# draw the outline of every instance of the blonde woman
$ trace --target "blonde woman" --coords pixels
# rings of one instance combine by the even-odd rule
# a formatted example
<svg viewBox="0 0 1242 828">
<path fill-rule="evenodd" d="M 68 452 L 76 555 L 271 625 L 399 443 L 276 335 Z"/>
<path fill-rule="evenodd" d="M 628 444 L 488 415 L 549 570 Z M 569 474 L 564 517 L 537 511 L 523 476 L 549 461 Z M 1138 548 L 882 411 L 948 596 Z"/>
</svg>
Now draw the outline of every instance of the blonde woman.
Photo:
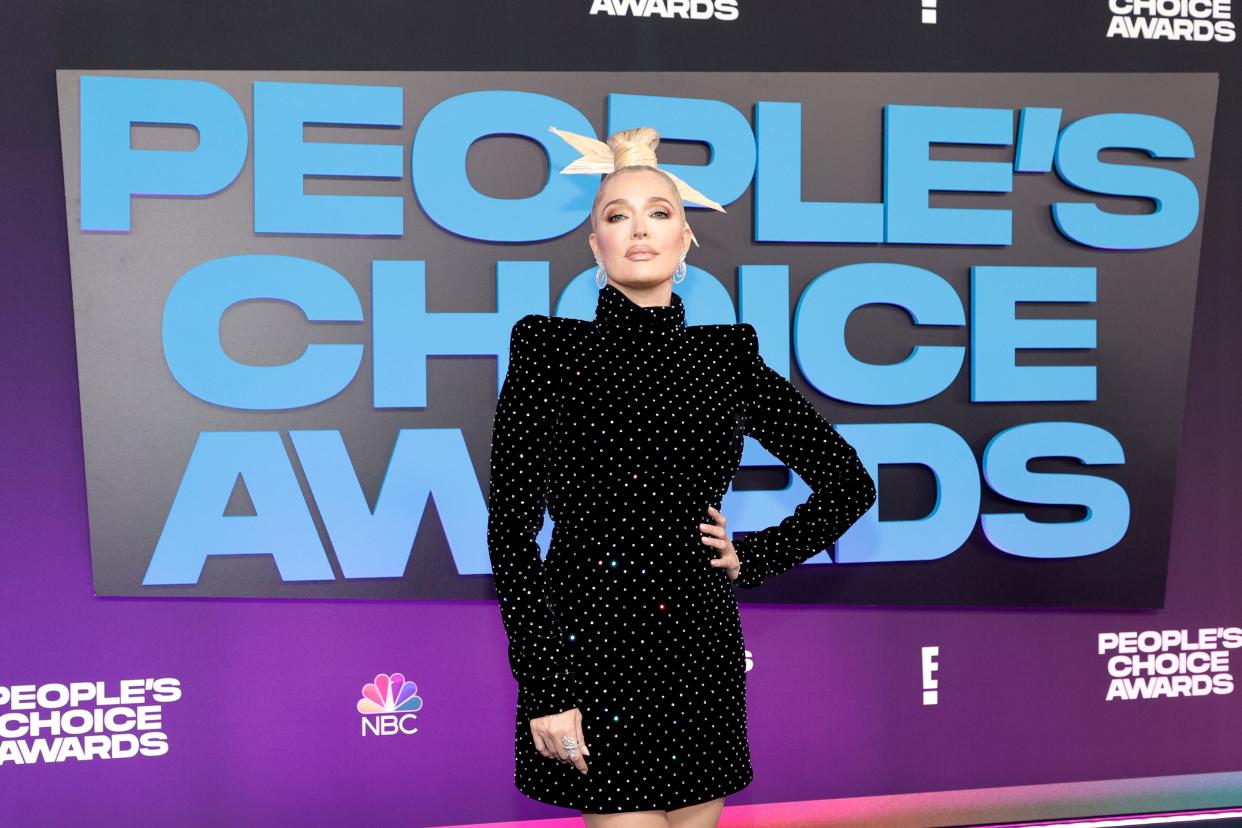
<svg viewBox="0 0 1242 828">
<path fill-rule="evenodd" d="M 796 388 L 762 361 L 754 328 L 748 324 L 686 326 L 684 304 L 672 287 L 683 279 L 692 241 L 683 200 L 723 209 L 657 165 L 657 132 L 642 128 L 616 133 L 606 142 L 553 129 L 584 154 L 563 173 L 604 172 L 591 214 L 589 245 L 597 264 L 598 299 L 593 321 L 529 314 L 512 329 L 509 367 L 497 405 L 492 440 L 488 543 L 512 670 L 519 686 L 515 734 L 515 785 L 532 799 L 579 810 L 589 827 L 715 826 L 726 796 L 745 788 L 753 778 L 747 732 L 744 644 L 734 587 L 750 588 L 831 546 L 876 500 L 875 484 L 853 449 Z M 807 483 L 813 494 L 780 523 L 732 541 L 719 507 L 739 464 L 745 434 L 753 436 Z M 546 563 L 535 540 L 546 506 L 555 524 Z"/>
</svg>

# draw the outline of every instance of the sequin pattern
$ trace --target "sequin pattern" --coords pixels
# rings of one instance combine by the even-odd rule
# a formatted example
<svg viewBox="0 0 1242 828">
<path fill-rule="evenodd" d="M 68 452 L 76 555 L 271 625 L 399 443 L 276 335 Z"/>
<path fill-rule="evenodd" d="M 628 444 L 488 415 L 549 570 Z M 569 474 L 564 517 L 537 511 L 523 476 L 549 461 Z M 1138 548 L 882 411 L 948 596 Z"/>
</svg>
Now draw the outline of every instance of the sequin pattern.
<svg viewBox="0 0 1242 828">
<path fill-rule="evenodd" d="M 762 361 L 756 331 L 750 324 L 686 326 L 683 300 L 674 292 L 670 306 L 642 307 L 609 283 L 600 291 L 593 321 L 529 314 L 512 326 L 509 367 L 497 404 L 493 428 L 487 538 L 501 616 L 509 641 L 509 664 L 519 687 L 515 732 L 515 784 L 527 797 L 596 814 L 676 808 L 735 793 L 753 779 L 747 735 L 744 643 L 734 588 L 751 588 L 826 549 L 875 503 L 876 486 L 854 450 L 792 384 Z M 778 524 L 733 540 L 742 567 L 736 581 L 709 563 L 717 551 L 700 540 L 709 505 L 718 509 L 740 462 L 744 435 L 751 435 L 806 482 L 813 494 Z M 537 753 L 531 737 L 529 719 L 574 708 L 581 712 L 589 773 Z M 537 540 L 546 507 L 555 525 L 547 558 L 541 562 Z"/>
</svg>

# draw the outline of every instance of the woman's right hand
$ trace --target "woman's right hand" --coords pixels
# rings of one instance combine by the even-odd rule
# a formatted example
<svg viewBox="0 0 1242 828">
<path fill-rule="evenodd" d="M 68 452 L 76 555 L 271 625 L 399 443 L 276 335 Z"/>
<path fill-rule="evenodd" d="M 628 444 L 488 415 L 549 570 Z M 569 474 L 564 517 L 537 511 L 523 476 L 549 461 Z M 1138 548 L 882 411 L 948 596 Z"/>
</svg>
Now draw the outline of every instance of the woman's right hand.
<svg viewBox="0 0 1242 828">
<path fill-rule="evenodd" d="M 574 765 L 584 774 L 588 769 L 583 756 L 589 754 L 582 732 L 581 721 L 581 713 L 577 707 L 563 712 L 531 719 L 530 724 L 535 747 L 544 757 L 555 758 L 565 763 Z M 580 746 L 571 757 L 562 741 L 563 737 L 573 737 Z"/>
</svg>

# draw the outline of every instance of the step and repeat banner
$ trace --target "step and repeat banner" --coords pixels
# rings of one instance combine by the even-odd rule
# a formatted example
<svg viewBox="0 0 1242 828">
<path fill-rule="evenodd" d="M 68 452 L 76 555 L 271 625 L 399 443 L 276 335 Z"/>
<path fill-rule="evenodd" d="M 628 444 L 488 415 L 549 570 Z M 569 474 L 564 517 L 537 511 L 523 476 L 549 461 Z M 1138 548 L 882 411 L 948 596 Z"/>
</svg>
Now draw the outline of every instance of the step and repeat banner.
<svg viewBox="0 0 1242 828">
<path fill-rule="evenodd" d="M 1155 608 L 1162 607 L 1217 87 L 1215 75 L 679 74 L 675 98 L 664 75 L 611 73 L 334 74 L 148 73 L 126 76 L 61 71 L 58 77 L 95 591 L 101 595 L 455 598 L 487 595 L 485 476 L 492 414 L 513 324 L 529 312 L 592 317 L 594 264 L 585 238 L 598 177 L 559 175 L 579 154 L 547 127 L 602 136 L 645 124 L 667 140 L 708 150 L 708 163 L 668 167 L 729 211 L 691 219 L 703 238 L 679 287 L 690 324 L 748 322 L 758 330 L 765 358 L 804 385 L 873 472 L 898 465 L 915 471 L 885 486 L 878 507 L 802 571 L 742 597 L 767 602 Z M 731 490 L 722 507 L 734 532 L 774 525 L 810 494 L 801 481 L 778 488 Z M 751 437 L 743 466 L 780 465 Z"/>
<path fill-rule="evenodd" d="M 62 408 L 9 412 L 14 458 L 36 457 L 39 434 L 80 434 L 80 458 L 61 461 L 81 531 L 49 548 L 29 518 L 36 494 L 10 471 L 5 617 L 14 639 L 0 665 L 0 787 L 41 820 L 128 818 L 180 824 L 329 824 L 384 815 L 410 825 L 472 824 L 572 814 L 527 800 L 512 787 L 513 684 L 486 549 L 489 443 L 512 325 L 529 312 L 592 319 L 596 300 L 589 216 L 598 177 L 558 173 L 579 155 L 548 127 L 599 137 L 643 125 L 661 133 L 660 163 L 728 211 L 686 207 L 697 237 L 679 293 L 690 325 L 747 322 L 759 332 L 761 353 L 836 425 L 878 481 L 878 503 L 832 547 L 760 588 L 738 591 L 747 643 L 748 726 L 757 779 L 729 801 L 773 822 L 794 802 L 805 824 L 848 824 L 838 802 L 867 795 L 907 826 L 1048 815 L 1070 801 L 1044 784 L 1116 780 L 1093 806 L 1113 812 L 1179 804 L 1242 804 L 1242 772 L 1204 787 L 1205 774 L 1242 771 L 1237 673 L 1242 636 L 1242 575 L 1229 529 L 1242 447 L 1228 430 L 1236 349 L 1235 223 L 1241 220 L 1233 77 L 1200 60 L 1194 71 L 789 71 L 362 71 L 55 67 L 59 139 L 24 171 L 40 194 L 21 209 L 62 223 L 10 242 L 64 261 L 63 273 L 15 276 L 62 303 L 41 344 L 20 333 L 50 302 L 10 302 L 9 353 L 64 343 L 63 361 L 6 372 L 10 401 L 39 382 L 68 388 Z M 1228 4 L 1110 2 L 1092 37 L 1226 47 L 1234 38 Z M 723 510 L 736 537 L 781 521 L 811 490 L 750 437 Z M 593 22 L 658 24 L 653 3 L 594 2 L 581 10 Z M 685 3 L 683 23 L 744 24 L 750 5 Z M 906 795 L 962 791 L 959 801 L 912 812 Z M 922 27 L 945 25 L 948 9 L 911 4 Z M 982 811 L 977 792 L 1007 788 Z"/>
</svg>

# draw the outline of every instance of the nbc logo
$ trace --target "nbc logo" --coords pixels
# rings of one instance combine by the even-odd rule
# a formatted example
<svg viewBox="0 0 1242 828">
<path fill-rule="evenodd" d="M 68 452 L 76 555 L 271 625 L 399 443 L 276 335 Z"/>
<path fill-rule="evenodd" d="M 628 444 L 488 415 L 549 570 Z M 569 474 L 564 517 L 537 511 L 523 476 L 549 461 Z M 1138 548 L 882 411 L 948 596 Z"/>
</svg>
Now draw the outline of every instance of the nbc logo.
<svg viewBox="0 0 1242 828">
<path fill-rule="evenodd" d="M 377 674 L 373 682 L 367 683 L 362 689 L 362 695 L 356 704 L 357 711 L 362 714 L 361 735 L 394 735 L 398 733 L 410 734 L 418 731 L 412 724 L 417 718 L 416 711 L 421 709 L 423 701 L 417 694 L 417 685 L 411 681 L 407 681 L 402 673 L 382 674 Z"/>
</svg>

